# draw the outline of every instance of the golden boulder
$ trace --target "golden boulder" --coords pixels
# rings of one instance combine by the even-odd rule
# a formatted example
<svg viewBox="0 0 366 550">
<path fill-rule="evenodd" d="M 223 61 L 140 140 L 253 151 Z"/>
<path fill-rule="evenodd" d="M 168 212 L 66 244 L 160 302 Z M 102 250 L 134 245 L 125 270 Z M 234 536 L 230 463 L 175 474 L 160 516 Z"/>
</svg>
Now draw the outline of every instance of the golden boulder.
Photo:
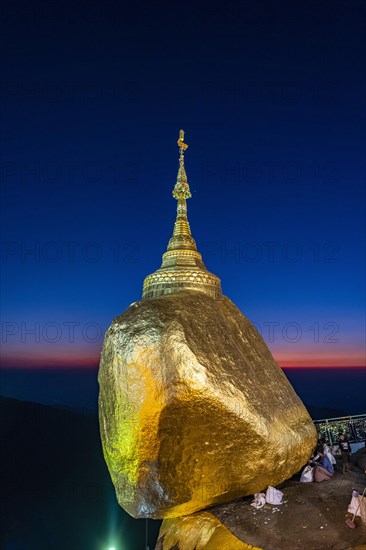
<svg viewBox="0 0 366 550">
<path fill-rule="evenodd" d="M 285 480 L 298 471 L 308 459 L 317 439 L 315 428 L 304 406 L 273 357 L 259 333 L 234 304 L 227 298 L 215 299 L 194 290 L 138 301 L 114 320 L 105 337 L 99 372 L 100 395 L 99 400 L 100 427 L 104 453 L 120 505 L 134 517 L 166 518 L 186 515 L 213 505 L 254 493 Z"/>
</svg>

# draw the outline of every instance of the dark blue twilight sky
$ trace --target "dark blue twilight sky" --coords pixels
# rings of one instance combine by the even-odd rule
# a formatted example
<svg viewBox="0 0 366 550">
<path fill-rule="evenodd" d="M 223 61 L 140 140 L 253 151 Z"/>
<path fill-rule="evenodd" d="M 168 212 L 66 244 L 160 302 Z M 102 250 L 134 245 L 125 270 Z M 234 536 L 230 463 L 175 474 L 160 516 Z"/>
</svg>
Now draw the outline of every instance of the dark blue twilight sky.
<svg viewBox="0 0 366 550">
<path fill-rule="evenodd" d="M 2 284 L 2 350 L 4 366 L 97 366 L 103 333 L 113 318 L 141 296 L 143 277 L 158 268 L 173 227 L 176 204 L 171 195 L 178 167 L 178 129 L 184 128 L 188 145 L 186 167 L 193 197 L 187 204 L 191 228 L 208 269 L 222 278 L 223 290 L 260 330 L 282 366 L 337 366 L 364 365 L 365 94 L 365 3 L 360 1 L 274 2 L 270 0 L 210 2 L 32 2 L 2 1 L 1 176 L 2 198 L 1 252 Z"/>
</svg>

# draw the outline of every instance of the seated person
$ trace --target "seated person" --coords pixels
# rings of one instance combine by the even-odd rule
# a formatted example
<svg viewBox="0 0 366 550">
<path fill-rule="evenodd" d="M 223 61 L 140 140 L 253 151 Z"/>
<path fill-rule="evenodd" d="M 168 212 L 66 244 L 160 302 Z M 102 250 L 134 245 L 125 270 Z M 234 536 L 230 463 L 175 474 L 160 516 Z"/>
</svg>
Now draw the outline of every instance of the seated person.
<svg viewBox="0 0 366 550">
<path fill-rule="evenodd" d="M 323 439 L 319 439 L 318 444 L 316 450 L 317 453 L 313 460 L 316 463 L 318 463 L 322 465 L 329 473 L 333 474 L 335 470 L 329 458 L 326 453 L 324 446 L 325 446 L 325 440 Z"/>
</svg>

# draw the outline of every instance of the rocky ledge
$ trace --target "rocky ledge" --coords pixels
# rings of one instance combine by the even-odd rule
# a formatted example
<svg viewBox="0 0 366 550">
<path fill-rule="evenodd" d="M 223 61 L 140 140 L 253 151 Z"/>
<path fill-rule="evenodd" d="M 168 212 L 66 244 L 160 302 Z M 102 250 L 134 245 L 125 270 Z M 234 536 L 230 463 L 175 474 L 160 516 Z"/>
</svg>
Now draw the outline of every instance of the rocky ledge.
<svg viewBox="0 0 366 550">
<path fill-rule="evenodd" d="M 351 516 L 347 512 L 353 490 L 362 493 L 366 483 L 365 467 L 366 459 L 366 448 L 353 455 L 352 469 L 348 474 L 342 474 L 342 467 L 338 462 L 335 474 L 330 480 L 319 483 L 299 483 L 299 473 L 277 487 L 284 493 L 284 503 L 278 506 L 266 505 L 258 510 L 251 506 L 252 498 L 248 497 L 210 508 L 204 514 L 214 516 L 219 522 L 212 531 L 212 537 L 207 539 L 205 544 L 199 543 L 191 548 L 199 550 L 219 550 L 213 545 L 214 537 L 218 535 L 220 525 L 224 527 L 230 537 L 234 536 L 246 546 L 235 546 L 235 548 L 260 548 L 264 550 L 341 550 L 366 550 L 366 526 L 356 517 L 356 529 L 350 529 L 344 521 Z M 180 538 L 174 521 L 181 522 L 182 518 L 173 520 L 163 521 L 156 550 L 192 550 L 187 544 L 187 539 Z M 201 530 L 197 521 L 197 541 L 198 542 Z M 191 529 L 190 541 L 195 537 Z M 174 546 L 169 544 L 168 540 L 174 540 Z M 192 516 L 199 516 L 202 512 Z"/>
</svg>

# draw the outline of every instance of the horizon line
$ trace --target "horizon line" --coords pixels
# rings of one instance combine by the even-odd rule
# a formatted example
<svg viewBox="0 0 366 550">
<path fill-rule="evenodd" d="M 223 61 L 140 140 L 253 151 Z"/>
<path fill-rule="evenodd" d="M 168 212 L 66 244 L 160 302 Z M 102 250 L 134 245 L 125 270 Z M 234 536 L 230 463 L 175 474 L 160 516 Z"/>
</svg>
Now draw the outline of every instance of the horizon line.
<svg viewBox="0 0 366 550">
<path fill-rule="evenodd" d="M 99 364 L 95 363 L 77 363 L 73 364 L 67 363 L 63 364 L 58 362 L 54 362 L 50 361 L 50 364 L 24 364 L 22 365 L 17 362 L 10 361 L 8 364 L 4 364 L 0 366 L 0 370 L 16 370 L 20 369 L 27 370 L 99 370 Z M 303 365 L 289 364 L 286 360 L 286 364 L 277 363 L 281 369 L 285 370 L 304 369 L 318 369 L 316 370 L 325 369 L 366 369 L 366 365 L 330 365 L 314 364 L 310 365 L 302 364 Z"/>
</svg>

